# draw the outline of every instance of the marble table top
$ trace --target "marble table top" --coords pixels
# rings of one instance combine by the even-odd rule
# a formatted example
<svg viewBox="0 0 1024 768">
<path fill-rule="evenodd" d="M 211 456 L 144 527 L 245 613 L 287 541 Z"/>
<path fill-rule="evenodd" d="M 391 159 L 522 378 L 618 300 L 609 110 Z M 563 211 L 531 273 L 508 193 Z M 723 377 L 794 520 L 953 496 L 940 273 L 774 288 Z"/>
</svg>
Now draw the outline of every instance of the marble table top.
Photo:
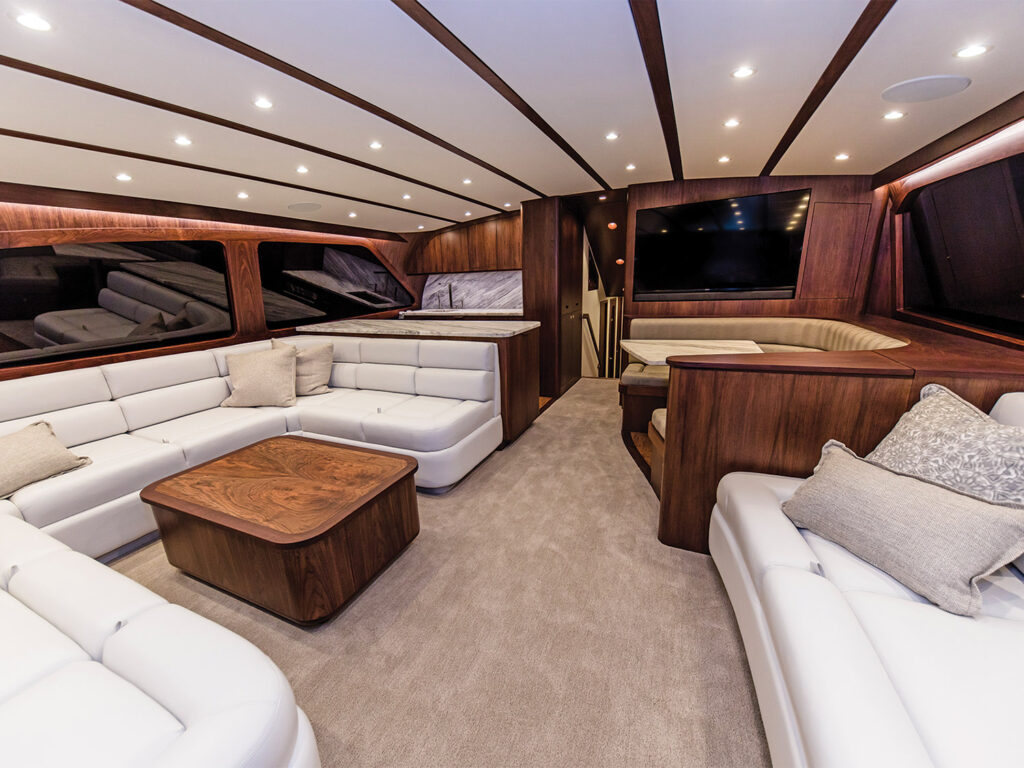
<svg viewBox="0 0 1024 768">
<path fill-rule="evenodd" d="M 445 320 L 353 319 L 299 326 L 296 331 L 303 332 L 336 333 L 370 335 L 437 336 L 498 338 L 515 336 L 541 326 L 538 321 Z"/>
<path fill-rule="evenodd" d="M 652 339 L 648 340 L 636 339 L 625 339 L 620 341 L 620 346 L 630 355 L 649 365 L 665 365 L 668 357 L 684 355 L 748 354 L 763 353 L 756 343 L 750 340 L 708 340 L 688 339 L 684 340 Z"/>
</svg>

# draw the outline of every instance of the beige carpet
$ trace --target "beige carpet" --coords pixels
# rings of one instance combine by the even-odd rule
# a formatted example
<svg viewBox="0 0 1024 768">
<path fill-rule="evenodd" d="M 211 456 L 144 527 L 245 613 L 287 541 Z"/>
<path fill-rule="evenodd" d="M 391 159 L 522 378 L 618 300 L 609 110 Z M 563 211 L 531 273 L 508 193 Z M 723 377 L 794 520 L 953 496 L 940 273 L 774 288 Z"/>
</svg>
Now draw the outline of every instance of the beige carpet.
<svg viewBox="0 0 1024 768">
<path fill-rule="evenodd" d="M 158 542 L 121 560 L 114 567 L 155 591 L 237 632 L 264 650 L 284 671 L 312 722 L 325 766 L 474 766 L 711 766 L 755 768 L 769 763 L 749 673 L 732 612 L 710 558 L 662 546 L 656 539 L 657 499 L 620 442 L 616 381 L 585 379 L 553 404 L 512 447 L 493 455 L 447 496 L 419 496 L 422 532 L 401 557 L 330 623 L 312 630 L 298 628 L 175 572 Z"/>
</svg>

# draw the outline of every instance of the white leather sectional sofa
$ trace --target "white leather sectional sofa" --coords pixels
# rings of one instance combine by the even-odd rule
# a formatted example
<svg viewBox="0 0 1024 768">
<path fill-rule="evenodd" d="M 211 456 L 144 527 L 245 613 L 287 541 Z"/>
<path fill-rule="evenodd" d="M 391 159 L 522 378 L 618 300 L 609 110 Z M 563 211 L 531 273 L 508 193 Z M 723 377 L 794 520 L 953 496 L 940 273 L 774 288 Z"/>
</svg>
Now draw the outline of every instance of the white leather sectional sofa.
<svg viewBox="0 0 1024 768">
<path fill-rule="evenodd" d="M 795 527 L 779 508 L 802 481 L 794 478 L 735 472 L 722 479 L 711 521 L 710 549 L 735 610 L 749 660 L 774 766 L 821 768 L 969 768 L 1021 764 L 1019 693 L 1024 687 L 1024 580 L 1014 567 L 1004 567 L 980 584 L 983 596 L 982 614 L 974 619 L 945 612 L 885 574 L 834 543 Z M 1024 426 L 1024 392 L 1004 395 L 990 414 L 1001 423 Z"/>
<path fill-rule="evenodd" d="M 173 604 L 15 517 L 0 516 L 0 764 L 14 768 L 96 768 L 112 766 L 166 768 L 319 768 L 320 760 L 310 722 L 296 704 L 288 682 L 273 662 L 253 645 L 216 624 Z"/>
<path fill-rule="evenodd" d="M 269 341 L 183 353 L 0 382 L 0 434 L 7 434 L 38 420 L 50 421 L 58 438 L 76 453 L 93 459 L 89 466 L 26 486 L 0 505 L 0 513 L 20 517 L 78 551 L 98 558 L 155 531 L 154 517 L 138 496 L 146 484 L 264 438 L 290 433 L 404 453 L 418 459 L 417 487 L 440 491 L 456 483 L 501 443 L 500 387 L 496 344 L 462 341 L 310 336 L 293 336 L 284 340 L 299 347 L 332 342 L 335 349 L 330 393 L 302 398 L 290 408 L 220 408 L 229 391 L 227 355 L 270 347 Z"/>
</svg>

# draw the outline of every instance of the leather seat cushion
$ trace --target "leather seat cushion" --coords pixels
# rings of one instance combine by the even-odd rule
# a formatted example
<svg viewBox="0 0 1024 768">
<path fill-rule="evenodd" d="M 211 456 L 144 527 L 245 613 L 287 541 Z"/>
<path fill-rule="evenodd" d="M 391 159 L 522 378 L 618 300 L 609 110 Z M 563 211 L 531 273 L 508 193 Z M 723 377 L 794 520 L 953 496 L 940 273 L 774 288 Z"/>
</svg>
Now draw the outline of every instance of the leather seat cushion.
<svg viewBox="0 0 1024 768">
<path fill-rule="evenodd" d="M 654 428 L 661 437 L 664 438 L 666 434 L 667 426 L 667 408 L 660 408 L 652 411 L 651 422 Z"/>
<path fill-rule="evenodd" d="M 307 432 L 360 441 L 366 440 L 362 425 L 364 417 L 379 412 L 383 412 L 415 397 L 409 394 L 368 390 L 348 391 L 345 396 L 337 399 L 323 406 L 300 408 L 299 419 L 302 430 Z"/>
<path fill-rule="evenodd" d="M 181 447 L 159 443 L 148 439 L 131 435 L 118 435 L 77 446 L 74 452 L 92 459 L 92 464 L 69 473 L 33 483 L 21 489 L 11 496 L 11 500 L 20 510 L 25 520 L 39 528 L 135 491 L 156 480 L 187 468 Z"/>
<path fill-rule="evenodd" d="M 620 380 L 622 384 L 631 385 L 665 387 L 669 382 L 669 365 L 648 365 L 638 362 L 629 364 L 623 372 Z"/>
<path fill-rule="evenodd" d="M 37 334 L 58 343 L 68 343 L 106 339 L 123 338 L 137 326 L 135 322 L 100 307 L 49 312 L 38 315 L 34 320 L 34 329 Z"/>
<path fill-rule="evenodd" d="M 424 396 L 417 396 L 396 405 L 381 413 L 371 413 L 363 418 L 362 428 L 365 439 L 375 444 L 420 451 L 438 451 L 452 446 L 468 436 L 493 416 L 493 404 L 489 401 L 484 402 Z"/>
<path fill-rule="evenodd" d="M 180 447 L 184 452 L 188 465 L 193 466 L 263 439 L 283 434 L 288 430 L 283 408 L 275 411 L 252 408 L 225 408 L 215 407 L 132 431 L 131 435 L 162 443 L 169 443 Z"/>
</svg>

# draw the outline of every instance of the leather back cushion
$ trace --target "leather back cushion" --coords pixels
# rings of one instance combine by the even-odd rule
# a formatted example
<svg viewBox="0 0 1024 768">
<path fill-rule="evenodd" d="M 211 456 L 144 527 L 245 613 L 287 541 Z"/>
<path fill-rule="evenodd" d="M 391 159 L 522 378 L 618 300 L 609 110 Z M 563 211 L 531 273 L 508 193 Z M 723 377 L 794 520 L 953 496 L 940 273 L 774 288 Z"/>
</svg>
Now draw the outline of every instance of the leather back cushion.
<svg viewBox="0 0 1024 768">
<path fill-rule="evenodd" d="M 328 337 L 320 335 L 298 335 L 280 339 L 301 349 L 311 346 L 315 346 L 330 342 L 334 347 L 333 360 L 337 363 L 360 363 L 360 339 L 355 337 Z"/>
<path fill-rule="evenodd" d="M 990 414 L 993 419 L 1002 424 L 1017 426 L 1024 426 L 1024 392 L 1011 392 L 1003 395 L 998 399 Z"/>
<path fill-rule="evenodd" d="M 228 382 L 220 377 L 214 377 L 141 392 L 120 398 L 116 401 L 123 412 L 129 430 L 135 430 L 197 412 L 217 407 L 229 394 Z"/>
<path fill-rule="evenodd" d="M 472 342 L 449 340 L 425 340 L 420 342 L 419 351 L 419 366 L 426 368 L 444 368 L 489 371 L 495 371 L 497 366 L 497 344 L 482 342 Z"/>
<path fill-rule="evenodd" d="M 416 366 L 420 365 L 419 354 L 420 340 L 377 338 L 360 338 L 360 362 L 395 365 Z"/>
<path fill-rule="evenodd" d="M 25 427 L 34 422 L 43 421 L 50 423 L 58 440 L 66 447 L 70 447 L 102 439 L 127 432 L 127 425 L 121 410 L 116 402 L 105 401 L 29 416 L 0 423 L 0 435 L 9 434 Z"/>
<path fill-rule="evenodd" d="M 446 369 L 440 368 L 418 368 L 415 374 L 415 394 L 422 395 L 480 401 L 488 401 L 495 398 L 495 376 L 491 371 Z"/>
<path fill-rule="evenodd" d="M 107 281 L 107 287 L 113 291 L 143 303 L 157 308 L 173 315 L 177 314 L 192 298 L 145 279 L 125 272 L 113 271 L 108 274 Z"/>
<path fill-rule="evenodd" d="M 137 393 L 197 380 L 216 377 L 220 375 L 213 352 L 203 350 L 192 352 L 105 365 L 100 368 L 114 399 Z"/>
<path fill-rule="evenodd" d="M 355 384 L 356 388 L 401 393 L 416 394 L 416 374 L 419 369 L 415 366 L 405 365 L 389 365 L 365 362 L 355 366 Z"/>
<path fill-rule="evenodd" d="M 112 395 L 99 368 L 86 368 L 78 370 L 65 371 L 0 382 L 0 422 L 102 401 L 109 401 Z"/>
<path fill-rule="evenodd" d="M 632 339 L 747 339 L 762 343 L 811 348 L 819 350 L 844 351 L 882 349 L 904 346 L 905 342 L 853 324 L 820 318 L 746 317 L 715 317 L 711 318 L 639 318 L 631 322 L 629 334 Z"/>
</svg>

